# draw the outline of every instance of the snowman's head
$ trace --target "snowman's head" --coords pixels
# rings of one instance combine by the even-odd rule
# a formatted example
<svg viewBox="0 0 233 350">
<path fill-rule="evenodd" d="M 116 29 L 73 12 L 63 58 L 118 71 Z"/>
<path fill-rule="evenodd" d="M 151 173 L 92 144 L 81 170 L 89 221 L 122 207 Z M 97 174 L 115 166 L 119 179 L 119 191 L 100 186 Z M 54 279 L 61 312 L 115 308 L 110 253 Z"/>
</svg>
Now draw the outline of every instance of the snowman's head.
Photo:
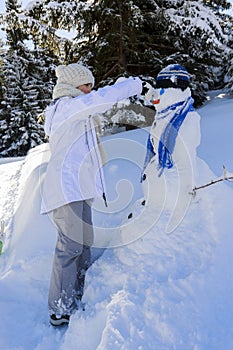
<svg viewBox="0 0 233 350">
<path fill-rule="evenodd" d="M 156 89 L 154 90 L 153 103 L 154 105 L 161 103 L 161 100 L 167 98 L 168 93 L 174 89 L 181 92 L 186 90 L 189 86 L 190 82 L 190 75 L 184 67 L 178 64 L 170 64 L 159 72 L 157 77 L 156 80 Z"/>
<path fill-rule="evenodd" d="M 190 82 L 190 75 L 184 67 L 178 64 L 170 64 L 159 72 L 156 79 L 156 88 L 178 88 L 182 90 L 184 90 L 189 86 Z"/>
</svg>

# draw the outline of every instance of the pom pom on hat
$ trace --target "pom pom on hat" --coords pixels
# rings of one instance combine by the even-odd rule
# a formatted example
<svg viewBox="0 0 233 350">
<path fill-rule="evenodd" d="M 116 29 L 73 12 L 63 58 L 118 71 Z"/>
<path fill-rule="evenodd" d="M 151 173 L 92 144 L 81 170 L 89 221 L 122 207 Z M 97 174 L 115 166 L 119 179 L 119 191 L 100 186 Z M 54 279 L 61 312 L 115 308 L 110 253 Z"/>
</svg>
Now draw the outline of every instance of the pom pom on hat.
<svg viewBox="0 0 233 350">
<path fill-rule="evenodd" d="M 178 64 L 170 64 L 159 72 L 159 73 L 156 80 L 156 88 L 167 88 L 171 87 L 175 88 L 179 88 L 183 90 L 187 88 L 189 86 L 190 80 L 190 75 L 184 67 Z"/>
<path fill-rule="evenodd" d="M 92 86 L 94 86 L 94 77 L 91 71 L 86 67 L 78 63 L 74 63 L 66 66 L 64 65 L 59 65 L 56 69 L 57 83 L 58 84 L 64 83 L 67 84 L 71 85 L 75 88 L 84 84 L 92 83 Z"/>
</svg>

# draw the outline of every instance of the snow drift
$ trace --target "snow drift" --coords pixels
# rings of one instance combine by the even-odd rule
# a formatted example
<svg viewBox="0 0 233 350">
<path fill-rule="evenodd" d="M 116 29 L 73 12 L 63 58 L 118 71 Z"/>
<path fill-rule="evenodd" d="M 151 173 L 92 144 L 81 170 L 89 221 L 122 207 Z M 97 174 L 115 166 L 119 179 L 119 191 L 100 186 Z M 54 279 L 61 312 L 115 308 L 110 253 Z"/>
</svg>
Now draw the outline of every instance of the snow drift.
<svg viewBox="0 0 233 350">
<path fill-rule="evenodd" d="M 114 156 L 105 171 L 108 179 L 109 197 L 112 201 L 107 211 L 103 211 L 100 203 L 96 202 L 94 208 L 94 217 L 96 228 L 96 245 L 93 249 L 93 263 L 87 274 L 84 301 L 86 305 L 85 311 L 78 310 L 72 317 L 68 328 L 55 329 L 49 325 L 47 310 L 47 297 L 54 245 L 56 238 L 56 231 L 49 216 L 39 215 L 41 186 L 49 154 L 46 145 L 42 145 L 30 151 L 26 158 L 1 161 L 0 168 L 1 183 L 0 190 L 0 215 L 6 223 L 4 250 L 0 260 L 0 305 L 1 309 L 0 332 L 0 348 L 6 350 L 108 350 L 113 349 L 136 350 L 168 350 L 172 349 L 185 350 L 189 349 L 202 350 L 229 350 L 233 348 L 233 305 L 232 301 L 233 285 L 232 225 L 233 189 L 225 182 L 199 190 L 181 224 L 169 235 L 163 232 L 169 216 L 165 209 L 155 224 L 142 236 L 122 246 L 111 245 L 111 239 L 116 237 L 119 232 L 120 221 L 127 221 L 128 212 L 137 211 L 142 193 L 138 178 L 143 161 L 144 152 L 138 152 L 137 161 L 129 163 L 125 159 L 135 159 L 135 154 L 130 148 L 120 147 L 121 159 Z M 107 137 L 105 145 L 107 152 L 112 155 L 114 142 L 125 139 L 143 146 L 147 135 L 144 129 Z M 221 136 L 223 140 L 232 128 L 231 114 L 232 106 L 229 99 L 218 100 L 219 112 L 222 108 L 229 113 L 224 116 L 225 124 Z M 203 160 L 199 159 L 200 185 L 216 177 Z M 215 124 L 205 121 L 209 127 L 202 128 L 202 135 L 219 128 L 220 119 L 212 115 Z M 210 102 L 199 112 L 207 115 L 212 105 Z M 151 213 L 144 214 L 141 220 L 146 223 Z M 126 190 L 130 193 L 130 201 L 125 202 Z M 222 152 L 221 148 L 219 153 L 215 153 L 214 163 Z M 203 159 L 208 160 L 205 156 L 206 149 L 201 151 Z M 124 203 L 122 211 L 119 202 Z"/>
</svg>

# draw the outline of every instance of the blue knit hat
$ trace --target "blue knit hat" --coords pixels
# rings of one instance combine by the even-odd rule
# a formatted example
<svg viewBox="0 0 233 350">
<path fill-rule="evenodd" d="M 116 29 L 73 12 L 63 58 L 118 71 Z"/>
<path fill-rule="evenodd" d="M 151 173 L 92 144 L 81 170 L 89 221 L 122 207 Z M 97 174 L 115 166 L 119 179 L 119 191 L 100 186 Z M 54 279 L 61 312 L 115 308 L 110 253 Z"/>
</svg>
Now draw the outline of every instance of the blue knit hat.
<svg viewBox="0 0 233 350">
<path fill-rule="evenodd" d="M 190 81 L 190 75 L 184 67 L 178 64 L 170 64 L 159 72 L 159 73 L 156 80 L 156 87 L 159 88 L 167 88 L 171 87 L 176 88 L 181 88 L 182 90 L 186 89 L 189 85 Z"/>
</svg>

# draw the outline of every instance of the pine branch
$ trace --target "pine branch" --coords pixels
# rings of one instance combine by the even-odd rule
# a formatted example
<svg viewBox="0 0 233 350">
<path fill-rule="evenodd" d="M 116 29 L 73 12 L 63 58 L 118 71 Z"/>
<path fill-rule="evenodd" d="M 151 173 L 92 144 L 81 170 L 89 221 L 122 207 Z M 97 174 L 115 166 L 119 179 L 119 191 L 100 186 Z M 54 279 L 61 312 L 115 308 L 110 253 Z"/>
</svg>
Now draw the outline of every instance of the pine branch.
<svg viewBox="0 0 233 350">
<path fill-rule="evenodd" d="M 210 182 L 200 186 L 196 187 L 193 188 L 191 193 L 189 193 L 195 196 L 196 195 L 196 191 L 200 189 L 205 188 L 214 184 L 218 183 L 222 181 L 226 181 L 233 182 L 233 175 L 228 175 L 227 170 L 224 165 L 223 168 L 223 175 L 222 177 L 215 180 L 211 180 Z"/>
</svg>

